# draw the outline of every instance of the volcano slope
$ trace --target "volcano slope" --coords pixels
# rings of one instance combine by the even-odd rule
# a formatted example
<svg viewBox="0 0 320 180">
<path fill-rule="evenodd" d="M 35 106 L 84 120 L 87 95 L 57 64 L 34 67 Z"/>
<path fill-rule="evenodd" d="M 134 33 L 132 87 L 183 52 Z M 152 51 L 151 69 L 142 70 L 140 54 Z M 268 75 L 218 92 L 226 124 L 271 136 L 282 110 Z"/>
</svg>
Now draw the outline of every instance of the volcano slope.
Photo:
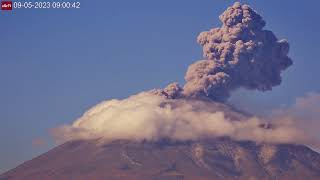
<svg viewBox="0 0 320 180">
<path fill-rule="evenodd" d="M 195 180 L 232 179 L 255 180 L 270 179 L 293 180 L 309 179 L 314 180 L 320 179 L 320 155 L 305 146 L 299 145 L 282 144 L 278 145 L 264 144 L 258 144 L 248 141 L 234 141 L 228 138 L 218 138 L 196 141 L 174 142 L 167 140 L 152 142 L 115 141 L 106 144 L 99 140 L 86 140 L 70 141 L 63 144 L 42 155 L 24 163 L 16 168 L 9 171 L 0 176 L 1 180 L 67 180 L 73 179 L 80 180 L 96 179 L 97 180 L 167 180 Z"/>
<path fill-rule="evenodd" d="M 110 141 L 103 138 L 90 139 L 70 140 L 39 156 L 1 175 L 0 180 L 120 180 L 223 180 L 227 179 L 254 180 L 299 180 L 303 179 L 316 180 L 320 179 L 320 154 L 303 145 L 299 145 L 295 143 L 282 143 L 258 142 L 247 140 L 237 140 L 229 136 L 222 136 L 218 137 L 208 137 L 198 138 L 191 140 L 181 140 L 166 138 L 162 138 L 154 140 L 118 140 L 114 139 Z M 234 108 L 225 104 L 210 102 L 210 108 L 214 114 L 214 111 L 222 112 L 228 116 L 230 121 L 239 122 L 245 121 L 252 115 L 242 113 Z M 264 129 L 269 133 L 273 133 L 277 126 L 261 124 L 257 127 Z"/>
</svg>

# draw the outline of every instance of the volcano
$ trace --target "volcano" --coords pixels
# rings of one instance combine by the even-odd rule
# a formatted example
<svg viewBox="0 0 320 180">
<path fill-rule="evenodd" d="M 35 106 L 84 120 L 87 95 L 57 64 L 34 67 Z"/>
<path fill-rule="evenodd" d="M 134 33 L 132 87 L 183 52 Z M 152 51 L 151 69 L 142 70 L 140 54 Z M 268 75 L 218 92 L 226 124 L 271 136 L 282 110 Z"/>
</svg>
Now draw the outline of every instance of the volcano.
<svg viewBox="0 0 320 180">
<path fill-rule="evenodd" d="M 239 111 L 228 105 L 228 99 L 235 90 L 242 89 L 264 91 L 270 90 L 274 87 L 280 85 L 282 80 L 281 73 L 294 63 L 289 56 L 289 42 L 284 39 L 278 39 L 272 31 L 264 29 L 266 23 L 259 14 L 248 5 L 237 2 L 221 14 L 220 19 L 222 25 L 199 34 L 197 41 L 203 48 L 203 59 L 195 62 L 189 66 L 185 76 L 185 85 L 180 87 L 178 83 L 172 83 L 163 89 L 155 89 L 139 93 L 122 100 L 115 99 L 104 101 L 93 107 L 71 124 L 55 128 L 54 135 L 57 140 L 61 139 L 64 143 L 44 154 L 39 156 L 1 175 L 0 180 L 230 180 L 299 180 L 303 179 L 314 180 L 320 180 L 320 154 L 309 148 L 318 143 L 318 130 L 314 124 L 305 125 L 313 119 L 319 120 L 318 116 L 309 115 L 311 119 L 298 117 L 286 110 L 284 117 L 265 119 Z M 307 101 L 300 101 L 300 106 L 293 111 L 297 113 L 303 104 L 303 110 L 309 107 Z M 312 109 L 318 109 L 312 105 Z"/>
<path fill-rule="evenodd" d="M 234 141 L 228 138 L 218 138 L 195 141 L 173 142 L 167 140 L 163 140 L 155 142 L 136 142 L 124 140 L 120 140 L 105 144 L 100 140 L 86 140 L 70 141 L 63 144 L 38 157 L 24 163 L 0 176 L 0 180 L 69 180 L 73 179 L 78 180 L 89 180 L 87 179 L 104 180 L 201 180 L 226 179 L 261 180 L 266 179 L 299 180 L 303 179 L 316 180 L 320 179 L 320 154 L 305 146 L 300 145 L 282 144 L 275 145 L 269 144 L 258 144 L 254 142 L 246 141 Z"/>
</svg>

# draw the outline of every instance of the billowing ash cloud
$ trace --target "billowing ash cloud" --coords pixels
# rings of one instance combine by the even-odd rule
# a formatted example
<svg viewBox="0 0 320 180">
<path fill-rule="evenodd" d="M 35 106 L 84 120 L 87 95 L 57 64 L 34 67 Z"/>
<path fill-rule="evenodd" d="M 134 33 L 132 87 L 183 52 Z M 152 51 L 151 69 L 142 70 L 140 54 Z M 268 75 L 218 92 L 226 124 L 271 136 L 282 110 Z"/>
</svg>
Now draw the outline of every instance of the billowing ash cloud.
<svg viewBox="0 0 320 180">
<path fill-rule="evenodd" d="M 198 61 L 190 66 L 185 77 L 186 83 L 183 88 L 176 83 L 172 83 L 164 89 L 156 89 L 134 95 L 126 99 L 105 101 L 93 107 L 71 125 L 67 125 L 54 129 L 54 135 L 61 140 L 102 138 L 110 141 L 118 139 L 137 140 L 157 140 L 165 138 L 173 140 L 192 140 L 210 137 L 229 137 L 236 140 L 250 140 L 258 142 L 279 143 L 302 143 L 315 144 L 313 134 L 308 134 L 308 126 L 299 126 L 299 120 L 305 117 L 291 116 L 284 116 L 280 113 L 268 120 L 245 115 L 222 103 L 229 97 L 232 90 L 242 87 L 249 89 L 266 90 L 271 90 L 273 86 L 280 84 L 281 78 L 280 73 L 293 63 L 288 56 L 289 46 L 286 40 L 278 40 L 271 31 L 263 30 L 265 23 L 259 15 L 247 5 L 236 3 L 230 7 L 220 16 L 222 27 L 213 29 L 207 32 L 202 32 L 198 38 L 198 42 L 203 46 L 204 56 L 208 59 Z M 309 102 L 300 100 L 300 105 L 306 107 Z M 289 108 L 280 112 L 290 112 Z"/>
<path fill-rule="evenodd" d="M 230 95 L 230 91 L 241 87 L 249 89 L 254 89 L 263 91 L 270 90 L 275 86 L 281 84 L 281 72 L 291 65 L 292 61 L 287 55 L 289 51 L 289 43 L 285 40 L 278 40 L 272 31 L 263 29 L 266 23 L 259 14 L 247 5 L 242 5 L 237 2 L 233 6 L 228 8 L 220 17 L 222 26 L 218 28 L 214 28 L 209 31 L 202 32 L 198 37 L 198 42 L 203 48 L 203 55 L 207 60 L 198 61 L 191 65 L 188 70 L 185 77 L 186 82 L 183 92 L 185 96 L 206 96 L 214 100 L 221 101 L 225 101 Z"/>
</svg>

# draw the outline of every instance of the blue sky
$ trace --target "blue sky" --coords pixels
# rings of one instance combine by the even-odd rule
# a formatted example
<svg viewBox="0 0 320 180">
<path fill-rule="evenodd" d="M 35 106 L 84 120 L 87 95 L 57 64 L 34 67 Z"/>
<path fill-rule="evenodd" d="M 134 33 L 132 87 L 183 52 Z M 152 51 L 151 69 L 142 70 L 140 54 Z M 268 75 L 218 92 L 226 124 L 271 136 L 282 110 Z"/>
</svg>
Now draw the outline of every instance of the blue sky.
<svg viewBox="0 0 320 180">
<path fill-rule="evenodd" d="M 52 148 L 53 144 L 48 135 L 49 129 L 66 123 L 70 123 L 90 107 L 105 99 L 116 98 L 124 98 L 143 90 L 162 87 L 171 82 L 177 81 L 183 84 L 183 77 L 188 65 L 202 57 L 201 47 L 196 43 L 196 38 L 199 32 L 221 25 L 217 17 L 235 1 L 207 0 L 196 1 L 174 0 L 163 0 L 159 1 L 141 0 L 134 1 L 128 0 L 81 1 L 81 9 L 56 10 L 52 9 L 34 10 L 15 10 L 9 13 L 0 11 L 1 33 L 0 48 L 1 52 L 0 63 L 0 172 L 13 167 L 31 158 Z M 263 114 L 269 112 L 272 108 L 293 103 L 295 98 L 303 95 L 308 92 L 320 92 L 320 81 L 317 74 L 320 65 L 319 56 L 320 29 L 318 8 L 320 4 L 317 0 L 302 1 L 282 0 L 268 0 L 263 1 L 241 1 L 248 3 L 262 15 L 267 22 L 266 29 L 272 30 L 280 38 L 287 38 L 291 46 L 290 55 L 294 61 L 294 66 L 290 67 L 283 75 L 283 83 L 271 92 L 261 93 L 240 90 L 233 95 L 231 102 L 246 109 Z M 31 141 L 37 138 L 43 138 L 48 142 L 42 147 L 34 147 Z"/>
</svg>

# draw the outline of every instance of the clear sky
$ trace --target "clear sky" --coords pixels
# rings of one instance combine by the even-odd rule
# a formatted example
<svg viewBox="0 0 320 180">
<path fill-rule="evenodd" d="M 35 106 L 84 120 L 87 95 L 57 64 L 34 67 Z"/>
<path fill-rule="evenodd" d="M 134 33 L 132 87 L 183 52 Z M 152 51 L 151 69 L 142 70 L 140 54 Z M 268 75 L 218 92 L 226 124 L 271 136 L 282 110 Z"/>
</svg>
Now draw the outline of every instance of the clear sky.
<svg viewBox="0 0 320 180">
<path fill-rule="evenodd" d="M 49 9 L 15 10 L 9 13 L 0 11 L 1 32 L 0 47 L 0 156 L 0 172 L 14 167 L 22 162 L 48 150 L 54 146 L 48 135 L 49 129 L 66 123 L 70 123 L 90 107 L 105 99 L 116 98 L 124 98 L 143 90 L 162 87 L 171 82 L 176 81 L 183 85 L 183 77 L 188 65 L 202 57 L 202 51 L 196 40 L 198 33 L 221 24 L 217 17 L 229 6 L 235 1 L 227 0 L 113 0 L 81 1 L 81 9 L 72 10 L 68 9 L 60 10 Z M 319 9 L 320 1 L 316 0 L 299 1 L 295 0 L 256 0 L 254 1 L 245 1 L 262 15 L 267 23 L 266 29 L 274 31 L 278 38 L 287 38 L 291 46 L 290 55 L 294 61 L 294 66 L 290 67 L 283 75 L 283 84 L 270 92 L 264 93 L 241 91 L 235 93 L 230 101 L 235 104 L 260 113 L 266 113 L 275 107 L 292 103 L 296 98 L 308 92 L 320 92 L 319 70 L 320 62 L 318 57 L 320 50 L 319 46 L 320 38 Z M 32 141 L 39 138 L 44 139 L 46 143 L 40 146 L 33 145 Z"/>
</svg>

